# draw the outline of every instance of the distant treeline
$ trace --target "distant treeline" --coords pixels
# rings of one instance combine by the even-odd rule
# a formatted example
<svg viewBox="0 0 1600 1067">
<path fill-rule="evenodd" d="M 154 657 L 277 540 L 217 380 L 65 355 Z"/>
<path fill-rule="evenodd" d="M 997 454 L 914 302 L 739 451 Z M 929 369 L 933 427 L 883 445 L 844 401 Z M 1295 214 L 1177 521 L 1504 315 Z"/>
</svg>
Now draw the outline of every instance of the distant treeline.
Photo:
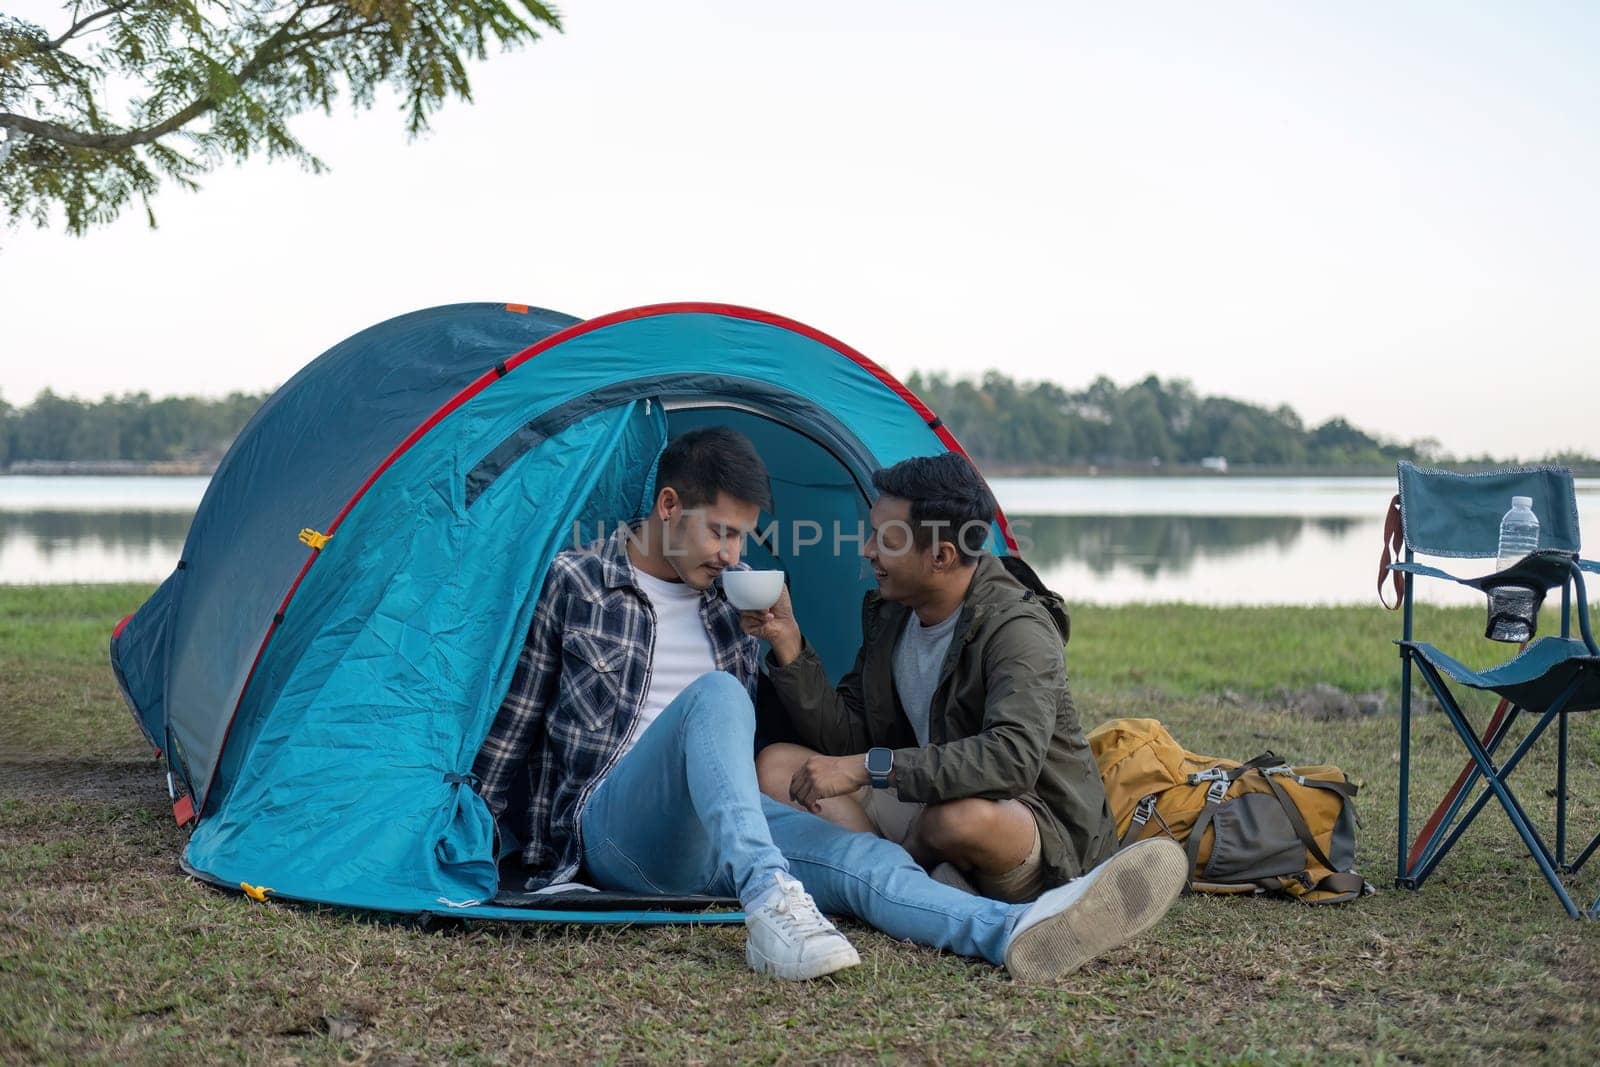
<svg viewBox="0 0 1600 1067">
<path fill-rule="evenodd" d="M 1492 465 L 1490 457 L 1449 457 L 1429 438 L 1405 443 L 1379 439 L 1336 417 L 1309 429 L 1287 405 L 1271 409 L 1226 398 L 1199 396 L 1187 380 L 1162 381 L 1152 376 L 1123 388 L 1103 376 L 1081 391 L 1072 391 L 1051 383 L 1018 382 L 996 371 L 975 380 L 913 373 L 906 383 L 935 411 L 980 464 L 987 468 L 1027 469 L 1196 467 L 1207 457 L 1225 457 L 1231 468 L 1355 468 L 1391 466 L 1398 459 Z M 0 399 L 0 463 L 216 461 L 268 394 L 234 393 L 222 399 L 179 397 L 154 399 L 143 393 L 86 401 L 44 391 L 31 403 L 15 409 Z M 1563 455 L 1549 458 L 1586 467 L 1596 463 L 1589 456 Z"/>
<path fill-rule="evenodd" d="M 1398 459 L 1467 465 L 1495 465 L 1490 457 L 1456 457 L 1445 454 L 1436 440 L 1426 438 L 1404 443 L 1377 438 L 1336 417 L 1309 429 L 1290 406 L 1268 408 L 1223 397 L 1200 396 L 1186 379 L 1162 381 L 1152 376 L 1122 388 L 1103 375 L 1083 390 L 1072 391 L 1051 383 L 1019 382 L 993 370 L 977 380 L 913 373 L 906 384 L 940 416 L 980 466 L 1038 468 L 1196 466 L 1209 457 L 1225 458 L 1230 468 L 1391 468 Z M 1593 459 L 1575 454 L 1547 458 L 1576 465 L 1593 465 Z"/>
<path fill-rule="evenodd" d="M 156 399 L 141 393 L 90 401 L 56 395 L 47 389 L 27 405 L 15 409 L 0 398 L 0 466 L 31 461 L 63 462 L 106 461 L 160 462 L 178 460 L 216 461 L 268 394 L 233 393 L 222 399 L 171 397 Z"/>
</svg>

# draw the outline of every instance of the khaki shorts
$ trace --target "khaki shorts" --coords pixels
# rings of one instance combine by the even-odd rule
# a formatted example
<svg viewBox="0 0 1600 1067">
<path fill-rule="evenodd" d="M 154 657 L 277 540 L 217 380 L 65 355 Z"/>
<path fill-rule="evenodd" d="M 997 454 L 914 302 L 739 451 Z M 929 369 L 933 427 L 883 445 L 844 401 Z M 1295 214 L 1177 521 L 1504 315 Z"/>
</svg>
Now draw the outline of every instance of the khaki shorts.
<svg viewBox="0 0 1600 1067">
<path fill-rule="evenodd" d="M 1008 902 L 1022 902 L 1034 900 L 1045 889 L 1040 836 L 1035 822 L 1033 845 L 1027 857 L 1016 867 L 1002 874 L 992 875 L 976 870 L 964 872 L 983 896 Z M 903 846 L 910 836 L 912 828 L 926 804 L 900 800 L 893 788 L 868 788 L 860 804 L 879 836 Z"/>
</svg>

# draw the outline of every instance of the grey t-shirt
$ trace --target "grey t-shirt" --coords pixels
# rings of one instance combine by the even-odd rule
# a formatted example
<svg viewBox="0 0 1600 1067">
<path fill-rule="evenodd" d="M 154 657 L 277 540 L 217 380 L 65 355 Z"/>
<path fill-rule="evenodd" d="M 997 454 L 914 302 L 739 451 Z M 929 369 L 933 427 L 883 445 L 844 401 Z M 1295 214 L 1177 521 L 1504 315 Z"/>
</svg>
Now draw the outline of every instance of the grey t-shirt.
<svg viewBox="0 0 1600 1067">
<path fill-rule="evenodd" d="M 957 622 L 961 613 L 958 607 L 946 620 L 926 628 L 914 612 L 910 616 L 897 643 L 893 659 L 893 675 L 898 695 L 920 745 L 928 745 L 931 702 L 941 669 Z"/>
</svg>

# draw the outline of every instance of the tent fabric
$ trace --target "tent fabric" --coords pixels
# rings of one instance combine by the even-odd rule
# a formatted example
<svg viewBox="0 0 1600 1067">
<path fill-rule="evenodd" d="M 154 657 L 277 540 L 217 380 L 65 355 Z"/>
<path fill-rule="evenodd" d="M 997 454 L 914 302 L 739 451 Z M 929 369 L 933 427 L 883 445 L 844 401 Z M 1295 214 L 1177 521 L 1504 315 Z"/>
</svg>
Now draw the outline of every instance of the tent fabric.
<svg viewBox="0 0 1600 1067">
<path fill-rule="evenodd" d="M 165 751 L 197 795 L 204 795 L 231 716 L 265 635 L 309 552 L 296 535 L 333 517 L 385 457 L 426 416 L 495 365 L 579 320 L 537 307 L 508 312 L 506 304 L 481 303 L 446 306 L 403 315 L 358 333 L 320 356 L 271 396 L 244 427 L 214 474 L 191 525 L 180 561 L 161 602 L 144 605 L 119 636 L 113 658 L 122 664 L 129 701 L 152 717 L 170 703 L 179 713 L 167 717 L 154 743 Z"/>
<path fill-rule="evenodd" d="M 799 619 L 835 678 L 848 667 L 859 641 L 859 595 L 873 583 L 859 561 L 873 468 L 959 446 L 923 405 L 868 360 L 825 335 L 766 313 L 717 305 L 662 305 L 589 321 L 483 304 L 433 309 L 377 326 L 325 354 L 270 399 L 231 450 L 195 516 L 182 565 L 113 640 L 112 661 L 137 717 L 198 798 L 198 820 L 183 857 L 187 868 L 215 883 L 265 885 L 287 898 L 379 910 L 541 920 L 558 909 L 491 906 L 498 887 L 490 816 L 472 787 L 471 765 L 504 694 L 550 557 L 646 510 L 655 460 L 670 437 L 700 425 L 729 424 L 750 436 L 769 465 L 775 498 L 750 562 L 787 570 Z M 319 550 L 297 543 L 302 526 L 330 536 Z M 596 911 L 594 921 L 637 921 L 637 913 Z M 1003 516 L 998 516 L 991 547 L 1007 551 Z"/>
<path fill-rule="evenodd" d="M 165 695 L 160 682 L 163 675 L 172 602 L 181 572 L 176 570 L 156 590 L 138 613 L 123 620 L 114 631 L 112 638 L 111 661 L 115 678 L 141 731 L 159 756 L 166 749 Z M 135 627 L 128 640 L 123 640 L 130 624 Z M 131 694 L 140 693 L 137 701 Z"/>
</svg>

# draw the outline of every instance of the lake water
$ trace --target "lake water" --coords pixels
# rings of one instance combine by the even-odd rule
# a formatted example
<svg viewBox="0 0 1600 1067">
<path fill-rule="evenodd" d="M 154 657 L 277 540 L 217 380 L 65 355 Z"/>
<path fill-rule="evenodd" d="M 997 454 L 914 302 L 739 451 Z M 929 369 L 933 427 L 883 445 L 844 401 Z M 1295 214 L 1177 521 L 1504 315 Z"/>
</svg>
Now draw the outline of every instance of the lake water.
<svg viewBox="0 0 1600 1067">
<path fill-rule="evenodd" d="M 1217 604 L 1374 603 L 1383 511 L 1395 488 L 1391 478 L 1083 478 L 996 479 L 991 483 L 1035 569 L 1072 602 L 1114 603 L 1176 601 Z M 0 477 L 0 584 L 162 580 L 179 558 L 190 519 L 207 486 L 206 478 Z M 1589 530 L 1600 530 L 1600 480 L 1579 480 L 1580 523 Z M 1424 599 L 1444 603 L 1482 603 L 1479 593 L 1427 582 Z M 1480 569 L 1476 564 L 1456 562 L 1458 574 Z"/>
</svg>

